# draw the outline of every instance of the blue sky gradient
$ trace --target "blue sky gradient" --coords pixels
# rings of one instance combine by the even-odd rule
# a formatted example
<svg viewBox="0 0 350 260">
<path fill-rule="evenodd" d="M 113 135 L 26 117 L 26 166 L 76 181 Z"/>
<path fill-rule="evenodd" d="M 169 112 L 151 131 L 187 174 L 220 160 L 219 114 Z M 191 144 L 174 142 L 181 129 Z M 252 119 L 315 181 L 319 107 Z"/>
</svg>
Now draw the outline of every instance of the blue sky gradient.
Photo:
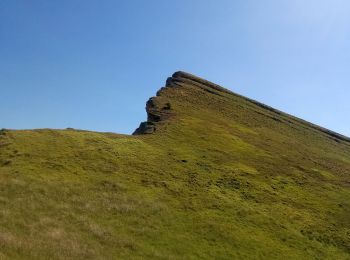
<svg viewBox="0 0 350 260">
<path fill-rule="evenodd" d="M 350 136 L 350 71 L 350 2 L 345 0 L 205 0 L 167 0 L 129 1 L 65 0 L 57 1 L 35 0 L 1 0 L 0 8 L 0 128 L 22 129 L 39 128 L 74 128 L 124 133 L 130 134 L 146 117 L 145 102 L 164 84 L 167 77 L 177 70 L 187 71 L 222 85 L 236 92 L 312 122 Z"/>
</svg>

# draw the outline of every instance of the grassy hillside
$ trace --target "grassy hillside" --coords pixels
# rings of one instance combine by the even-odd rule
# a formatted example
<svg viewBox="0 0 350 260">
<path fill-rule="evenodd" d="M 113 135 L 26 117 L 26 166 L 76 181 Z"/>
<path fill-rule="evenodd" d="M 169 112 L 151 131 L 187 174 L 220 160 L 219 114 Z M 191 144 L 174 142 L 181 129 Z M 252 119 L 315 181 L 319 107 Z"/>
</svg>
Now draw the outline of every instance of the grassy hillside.
<svg viewBox="0 0 350 260">
<path fill-rule="evenodd" d="M 133 136 L 73 130 L 28 130 L 0 132 L 0 259 L 213 259 L 350 259 L 350 143 L 348 139 L 229 92 L 213 84 L 184 73 L 176 73 L 147 105 L 149 116 L 147 125 L 153 134 L 145 134 L 141 129 Z"/>
</svg>

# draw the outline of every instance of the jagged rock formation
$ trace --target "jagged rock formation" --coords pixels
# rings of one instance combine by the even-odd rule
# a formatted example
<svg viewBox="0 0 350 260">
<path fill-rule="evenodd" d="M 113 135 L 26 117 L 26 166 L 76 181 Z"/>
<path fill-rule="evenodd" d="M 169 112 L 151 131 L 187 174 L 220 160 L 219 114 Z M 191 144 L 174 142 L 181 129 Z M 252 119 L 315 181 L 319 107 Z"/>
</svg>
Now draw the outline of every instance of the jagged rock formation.
<svg viewBox="0 0 350 260">
<path fill-rule="evenodd" d="M 138 128 L 134 131 L 133 135 L 146 134 L 150 134 L 156 131 L 157 127 L 157 123 L 163 121 L 171 116 L 171 104 L 168 102 L 164 103 L 158 98 L 162 95 L 162 91 L 166 88 L 173 87 L 181 87 L 185 84 L 196 86 L 202 88 L 207 91 L 214 94 L 219 94 L 216 92 L 223 92 L 231 94 L 235 94 L 234 93 L 220 86 L 208 81 L 195 76 L 186 72 L 178 71 L 166 80 L 166 86 L 162 88 L 158 91 L 156 96 L 149 99 L 146 104 L 147 120 L 146 122 L 142 122 Z"/>
<path fill-rule="evenodd" d="M 163 121 L 169 118 L 171 114 L 171 107 L 170 103 L 166 102 L 165 103 L 160 99 L 156 97 L 152 97 L 147 101 L 146 106 L 147 116 L 147 120 L 146 122 L 142 122 L 139 127 L 134 131 L 133 135 L 144 134 L 150 134 L 156 131 L 156 127 L 158 122 Z"/>
<path fill-rule="evenodd" d="M 158 97 L 162 95 L 162 91 L 166 88 L 173 87 L 182 87 L 186 85 L 189 85 L 201 88 L 207 92 L 217 95 L 222 95 L 219 93 L 226 93 L 240 97 L 251 103 L 274 113 L 276 116 L 271 115 L 273 119 L 277 121 L 286 122 L 293 124 L 297 124 L 298 126 L 310 128 L 322 132 L 335 141 L 343 141 L 350 142 L 350 138 L 330 130 L 311 123 L 278 110 L 252 99 L 242 96 L 216 84 L 191 74 L 183 71 L 178 71 L 166 80 L 166 86 L 162 88 L 157 92 L 157 96 L 150 98 L 146 105 L 146 109 L 148 116 L 147 121 L 141 123 L 139 127 L 134 131 L 133 135 L 146 134 L 150 134 L 156 131 L 158 122 L 163 121 L 171 116 L 171 107 L 170 103 L 163 104 Z"/>
</svg>

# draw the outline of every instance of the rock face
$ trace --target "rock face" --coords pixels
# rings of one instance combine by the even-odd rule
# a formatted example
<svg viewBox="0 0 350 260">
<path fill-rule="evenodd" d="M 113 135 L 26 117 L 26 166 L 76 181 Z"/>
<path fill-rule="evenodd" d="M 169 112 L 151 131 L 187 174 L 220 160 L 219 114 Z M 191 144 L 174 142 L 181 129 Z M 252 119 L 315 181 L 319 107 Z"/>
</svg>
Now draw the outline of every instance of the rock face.
<svg viewBox="0 0 350 260">
<path fill-rule="evenodd" d="M 156 96 L 149 99 L 146 104 L 147 121 L 141 123 L 139 127 L 134 131 L 133 135 L 150 134 L 154 133 L 157 129 L 157 126 L 159 123 L 164 121 L 172 116 L 171 104 L 162 100 L 162 91 L 168 88 L 180 88 L 186 85 L 188 85 L 200 88 L 205 91 L 217 95 L 221 95 L 224 93 L 231 94 L 235 95 L 236 94 L 218 85 L 204 79 L 200 78 L 196 76 L 182 71 L 178 71 L 166 80 L 166 85 L 158 91 Z"/>
<path fill-rule="evenodd" d="M 220 86 L 216 84 L 186 72 L 180 71 L 173 73 L 172 77 L 169 77 L 166 82 L 166 87 L 175 87 L 185 85 L 185 84 L 195 86 L 203 89 L 214 94 L 218 94 L 218 93 L 222 92 L 230 94 L 234 94 L 233 92 Z"/>
<path fill-rule="evenodd" d="M 142 122 L 138 128 L 134 131 L 133 135 L 147 134 L 151 134 L 155 132 L 157 128 L 158 123 L 166 120 L 171 117 L 172 113 L 171 109 L 171 105 L 169 102 L 165 102 L 160 98 L 162 91 L 166 88 L 181 87 L 185 85 L 189 85 L 199 87 L 209 92 L 217 95 L 221 92 L 232 94 L 234 93 L 220 86 L 198 77 L 188 73 L 180 71 L 173 73 L 172 77 L 169 77 L 166 82 L 166 86 L 162 88 L 157 92 L 157 96 L 149 99 L 146 104 L 147 120 L 146 122 Z"/>
<path fill-rule="evenodd" d="M 142 122 L 138 128 L 134 131 L 133 135 L 147 134 L 151 134 L 155 132 L 155 124 L 152 122 Z"/>
<path fill-rule="evenodd" d="M 162 100 L 157 96 L 158 97 L 153 97 L 148 100 L 146 104 L 147 120 L 146 122 L 142 122 L 138 128 L 134 131 L 133 135 L 147 134 L 151 134 L 155 132 L 157 128 L 157 123 L 163 121 L 167 120 L 171 115 L 171 107 L 170 103 L 166 102 L 162 102 Z"/>
<path fill-rule="evenodd" d="M 336 141 L 343 141 L 350 142 L 350 138 L 327 129 L 290 115 L 259 102 L 235 93 L 216 84 L 183 71 L 178 71 L 166 80 L 166 86 L 162 88 L 157 92 L 157 96 L 150 98 L 146 105 L 146 109 L 148 116 L 146 122 L 142 122 L 139 127 L 134 131 L 133 135 L 144 134 L 153 134 L 157 129 L 158 123 L 167 120 L 172 114 L 170 103 L 164 103 L 160 97 L 162 92 L 165 88 L 178 88 L 187 85 L 200 88 L 204 91 L 221 96 L 228 94 L 234 95 L 243 98 L 247 101 L 276 114 L 276 115 L 289 118 L 288 122 L 302 125 L 304 127 L 311 128 L 317 131 L 320 131 Z"/>
</svg>

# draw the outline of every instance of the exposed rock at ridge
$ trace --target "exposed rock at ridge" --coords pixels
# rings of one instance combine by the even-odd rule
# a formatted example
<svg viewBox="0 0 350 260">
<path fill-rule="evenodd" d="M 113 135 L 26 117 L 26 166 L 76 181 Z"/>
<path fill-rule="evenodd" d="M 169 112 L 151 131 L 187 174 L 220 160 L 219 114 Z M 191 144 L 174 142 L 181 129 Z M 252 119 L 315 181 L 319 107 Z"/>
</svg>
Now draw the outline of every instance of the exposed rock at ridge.
<svg viewBox="0 0 350 260">
<path fill-rule="evenodd" d="M 165 87 L 163 87 L 158 91 L 156 96 L 149 99 L 146 104 L 147 121 L 141 123 L 139 127 L 134 131 L 133 135 L 146 134 L 151 134 L 155 132 L 157 128 L 157 123 L 163 121 L 167 120 L 171 115 L 171 104 L 168 102 L 163 102 L 160 97 L 162 92 L 165 88 L 177 87 L 181 87 L 186 84 L 199 87 L 208 92 L 215 94 L 220 95 L 220 92 L 226 92 L 224 93 L 235 94 L 234 93 L 220 86 L 185 72 L 179 71 L 173 74 L 172 76 L 167 79 Z"/>
<path fill-rule="evenodd" d="M 165 88 L 181 87 L 188 85 L 201 88 L 203 90 L 212 94 L 223 96 L 227 94 L 238 96 L 251 103 L 267 110 L 280 117 L 279 121 L 285 121 L 293 124 L 297 124 L 304 128 L 310 128 L 314 130 L 319 131 L 325 134 L 330 138 L 337 142 L 341 141 L 350 142 L 350 138 L 325 128 L 288 114 L 264 104 L 254 100 L 235 93 L 216 84 L 186 72 L 178 71 L 166 80 L 166 86 L 161 88 L 157 93 L 157 97 L 153 97 L 146 103 L 146 109 L 148 116 L 147 121 L 140 124 L 139 128 L 134 131 L 133 135 L 142 134 L 149 134 L 156 131 L 158 122 L 163 121 L 169 118 L 171 114 L 170 109 L 170 103 L 165 104 L 161 102 L 159 98 L 162 92 Z M 275 116 L 271 117 L 276 120 Z"/>
<path fill-rule="evenodd" d="M 157 128 L 157 123 L 163 121 L 167 120 L 171 115 L 171 104 L 168 102 L 164 102 L 160 97 L 162 92 L 165 88 L 176 87 L 181 87 L 186 84 L 196 86 L 201 88 L 209 92 L 215 94 L 219 94 L 215 92 L 223 92 L 231 94 L 234 93 L 220 86 L 195 76 L 186 72 L 178 71 L 166 80 L 166 85 L 157 92 L 156 96 L 149 99 L 146 104 L 147 121 L 141 123 L 139 127 L 133 132 L 133 135 L 147 134 L 151 134 L 155 132 Z"/>
<path fill-rule="evenodd" d="M 146 122 L 148 121 L 140 123 L 140 126 L 134 131 L 133 135 L 146 134 L 152 134 L 155 130 L 155 124 L 152 122 Z"/>
<path fill-rule="evenodd" d="M 146 134 L 151 134 L 155 132 L 157 127 L 157 123 L 161 121 L 163 121 L 169 118 L 171 114 L 171 106 L 169 102 L 164 102 L 161 98 L 157 96 L 158 97 L 153 97 L 148 100 L 146 104 L 147 120 L 146 122 L 142 122 L 138 128 L 134 131 L 133 135 Z"/>
<path fill-rule="evenodd" d="M 212 91 L 214 90 L 218 92 L 222 92 L 230 94 L 234 94 L 233 92 L 220 86 L 216 84 L 186 72 L 178 71 L 179 72 L 175 72 L 172 76 L 167 79 L 166 86 L 168 87 L 181 86 L 185 84 L 187 84 L 199 87 L 214 94 L 216 94 Z"/>
</svg>

